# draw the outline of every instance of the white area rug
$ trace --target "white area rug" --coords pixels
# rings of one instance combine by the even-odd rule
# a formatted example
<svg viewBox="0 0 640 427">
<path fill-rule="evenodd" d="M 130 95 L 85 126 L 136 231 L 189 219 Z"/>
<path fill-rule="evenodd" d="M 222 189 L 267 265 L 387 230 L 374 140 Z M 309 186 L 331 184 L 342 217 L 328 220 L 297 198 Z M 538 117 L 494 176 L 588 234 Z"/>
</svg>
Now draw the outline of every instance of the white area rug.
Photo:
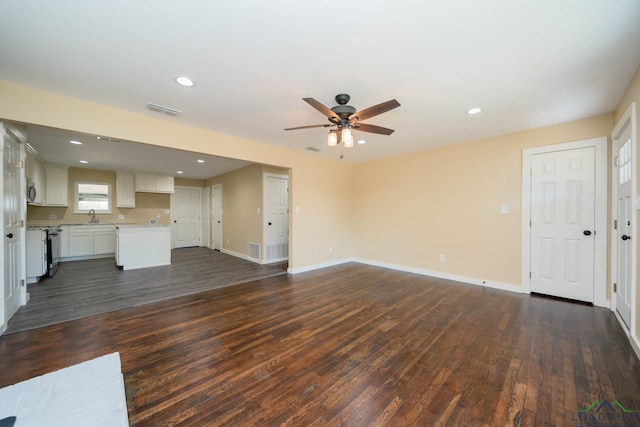
<svg viewBox="0 0 640 427">
<path fill-rule="evenodd" d="M 101 426 L 112 427 L 129 426 L 124 385 L 119 354 L 116 352 L 0 389 L 0 419 L 11 416 L 17 416 L 15 427 L 45 426 L 54 427 L 86 426 L 97 427 Z"/>
</svg>

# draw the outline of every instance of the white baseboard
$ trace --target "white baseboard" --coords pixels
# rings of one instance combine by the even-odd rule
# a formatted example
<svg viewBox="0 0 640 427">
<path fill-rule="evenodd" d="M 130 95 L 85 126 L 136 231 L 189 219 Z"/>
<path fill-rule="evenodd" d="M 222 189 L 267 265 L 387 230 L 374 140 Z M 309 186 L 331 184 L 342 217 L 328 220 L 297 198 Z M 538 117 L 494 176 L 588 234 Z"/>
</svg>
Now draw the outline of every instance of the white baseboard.
<svg viewBox="0 0 640 427">
<path fill-rule="evenodd" d="M 635 353 L 638 360 L 640 360 L 640 343 L 637 337 L 636 337 L 632 335 L 631 334 L 630 339 L 631 346 Z"/>
<path fill-rule="evenodd" d="M 345 258 L 347 259 L 342 259 L 320 263 L 308 266 L 296 268 L 288 268 L 287 271 L 290 274 L 297 274 L 311 271 L 334 266 L 354 261 L 354 258 Z"/>
<path fill-rule="evenodd" d="M 640 342 L 637 337 L 632 334 L 625 324 L 617 310 L 613 307 L 609 307 L 612 311 L 622 330 L 627 337 L 631 345 L 631 346 L 635 353 L 639 361 L 640 359 Z"/>
<path fill-rule="evenodd" d="M 252 258 L 247 255 L 228 250 L 224 248 L 220 250 L 220 252 L 236 257 L 249 261 L 259 264 L 263 264 L 262 260 Z"/>
<path fill-rule="evenodd" d="M 529 293 L 519 285 L 497 282 L 496 282 L 457 275 L 412 267 L 411 267 L 381 262 L 358 258 L 354 258 L 353 261 L 364 264 L 412 273 L 427 276 L 451 280 L 460 282 L 470 284 L 488 287 L 496 289 L 520 293 Z"/>
</svg>

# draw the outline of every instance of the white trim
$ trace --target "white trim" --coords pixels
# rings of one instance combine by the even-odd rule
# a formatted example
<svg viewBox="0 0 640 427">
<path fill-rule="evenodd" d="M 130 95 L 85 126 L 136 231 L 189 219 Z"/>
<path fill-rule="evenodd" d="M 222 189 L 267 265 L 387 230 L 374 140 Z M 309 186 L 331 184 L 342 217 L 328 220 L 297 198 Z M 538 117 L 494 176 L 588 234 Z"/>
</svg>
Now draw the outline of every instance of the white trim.
<svg viewBox="0 0 640 427">
<path fill-rule="evenodd" d="M 206 186 L 201 188 L 201 205 L 202 209 L 201 216 L 201 246 L 206 247 L 210 247 L 211 245 L 210 239 L 211 235 L 210 227 L 211 225 L 211 221 L 209 221 L 210 216 L 211 208 L 210 186 Z"/>
<path fill-rule="evenodd" d="M 290 274 L 298 274 L 321 269 L 335 266 L 355 261 L 353 258 L 347 258 L 315 264 L 303 267 L 295 268 L 288 268 L 287 271 Z"/>
<path fill-rule="evenodd" d="M 200 196 L 198 202 L 198 206 L 196 210 L 202 216 L 203 206 L 202 187 L 180 186 L 174 186 L 174 192 L 170 194 L 170 222 L 169 226 L 171 227 L 171 250 L 175 249 L 175 229 L 174 222 L 176 213 L 174 200 L 175 196 L 175 190 L 183 190 L 195 192 L 199 192 Z M 203 247 L 202 226 L 202 217 L 198 223 L 198 240 L 199 242 L 198 247 Z"/>
<path fill-rule="evenodd" d="M 223 184 L 219 183 L 211 186 L 210 197 L 210 201 L 211 209 L 209 217 L 211 224 L 211 233 L 210 246 L 215 250 L 215 241 L 218 237 L 220 244 L 220 252 L 223 248 L 223 234 L 222 230 L 223 222 L 222 189 L 222 185 Z M 214 210 L 214 191 L 219 188 L 220 195 L 220 232 L 220 236 L 215 236 L 215 225 L 213 216 Z"/>
<path fill-rule="evenodd" d="M 358 258 L 355 258 L 354 261 L 360 263 L 380 267 L 416 274 L 455 281 L 463 283 L 487 287 L 491 288 L 519 293 L 529 293 L 522 286 L 515 284 L 511 284 L 499 282 L 494 282 L 463 276 L 417 268 L 393 264 Z"/>
<path fill-rule="evenodd" d="M 640 343 L 637 338 L 633 335 L 631 335 L 629 339 L 631 346 L 635 353 L 637 358 L 640 360 Z"/>
<path fill-rule="evenodd" d="M 263 172 L 262 179 L 262 212 L 261 219 L 263 223 L 262 232 L 262 242 L 261 259 L 264 260 L 267 252 L 265 249 L 268 244 L 267 239 L 268 233 L 267 216 L 267 204 L 268 206 L 267 196 L 268 192 L 267 187 L 267 178 L 272 177 L 287 180 L 287 227 L 290 227 L 290 199 L 288 190 L 290 181 L 289 179 L 289 175 L 285 174 L 272 173 L 268 172 Z M 286 257 L 275 260 L 268 260 L 269 263 L 288 260 L 290 258 Z M 287 253 L 289 252 L 290 244 L 290 232 L 287 241 Z"/>
<path fill-rule="evenodd" d="M 247 255 L 243 254 L 233 251 L 226 249 L 222 248 L 221 247 L 220 252 L 226 254 L 239 258 L 259 264 L 263 264 L 262 260 L 252 258 Z"/>
<path fill-rule="evenodd" d="M 640 347 L 638 341 L 636 327 L 636 297 L 637 285 L 636 281 L 637 275 L 637 243 L 631 246 L 631 294 L 630 298 L 631 302 L 631 310 L 630 323 L 629 328 L 619 315 L 616 309 L 616 297 L 612 288 L 610 307 L 622 328 L 628 336 L 634 350 L 640 360 Z M 636 135 L 637 131 L 636 124 L 636 107 L 635 103 L 631 103 L 625 112 L 616 124 L 611 134 L 612 146 L 613 148 L 613 141 L 622 130 L 628 121 L 630 125 L 631 145 L 631 187 L 632 185 L 631 193 L 634 200 L 638 197 L 636 181 L 637 177 L 637 144 Z M 612 231 L 611 236 L 611 254 L 610 265 L 611 283 L 617 282 L 617 233 Z M 615 168 L 612 168 L 611 185 L 611 213 L 612 219 L 617 219 L 617 172 Z M 637 212 L 633 212 L 631 216 L 631 235 L 635 239 L 637 235 Z M 612 162 L 615 155 L 615 153 L 612 153 Z"/>
<path fill-rule="evenodd" d="M 590 139 L 539 147 L 523 150 L 522 185 L 522 234 L 521 287 L 525 293 L 530 293 L 530 281 L 529 274 L 531 270 L 530 237 L 530 226 L 531 216 L 530 212 L 531 164 L 533 155 L 551 152 L 591 147 L 595 147 L 595 223 L 594 284 L 594 295 L 593 304 L 597 306 L 609 307 L 609 302 L 606 298 L 607 276 L 606 277 L 607 261 L 606 253 L 608 236 L 607 217 L 607 137 L 599 137 Z"/>
</svg>

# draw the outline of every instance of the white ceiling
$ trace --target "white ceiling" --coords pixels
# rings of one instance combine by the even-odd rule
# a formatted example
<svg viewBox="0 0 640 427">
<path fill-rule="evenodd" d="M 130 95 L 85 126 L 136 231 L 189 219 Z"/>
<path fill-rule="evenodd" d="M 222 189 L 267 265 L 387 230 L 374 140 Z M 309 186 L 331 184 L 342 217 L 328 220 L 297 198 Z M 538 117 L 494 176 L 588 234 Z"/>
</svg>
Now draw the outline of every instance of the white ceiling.
<svg viewBox="0 0 640 427">
<path fill-rule="evenodd" d="M 640 0 L 447 0 L 437 1 L 381 0 L 357 1 L 243 0 L 227 1 L 165 0 L 147 1 L 101 0 L 4 0 L 0 7 L 4 22 L 0 27 L 0 78 L 87 100 L 297 150 L 313 145 L 322 149 L 317 155 L 338 158 L 340 149 L 326 147 L 326 128 L 285 132 L 282 128 L 327 123 L 323 116 L 300 99 L 311 96 L 331 108 L 337 93 L 351 94 L 350 104 L 359 110 L 395 97 L 403 106 L 364 122 L 397 130 L 390 136 L 354 132 L 356 139 L 365 138 L 368 144 L 345 150 L 345 162 L 360 162 L 613 112 L 640 61 Z M 183 111 L 182 116 L 175 118 L 145 110 L 147 101 Z M 197 82 L 193 88 L 178 87 L 173 78 L 185 74 Z M 480 106 L 485 110 L 474 117 L 464 114 L 469 108 Z"/>
</svg>

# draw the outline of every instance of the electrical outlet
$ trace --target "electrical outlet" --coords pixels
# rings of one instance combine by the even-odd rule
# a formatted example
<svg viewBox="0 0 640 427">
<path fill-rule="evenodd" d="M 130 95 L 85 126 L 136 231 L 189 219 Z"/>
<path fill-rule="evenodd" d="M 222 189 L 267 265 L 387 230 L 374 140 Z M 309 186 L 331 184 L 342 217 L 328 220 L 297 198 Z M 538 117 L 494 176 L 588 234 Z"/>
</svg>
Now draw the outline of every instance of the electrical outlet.
<svg viewBox="0 0 640 427">
<path fill-rule="evenodd" d="M 49 220 L 57 220 L 57 214 L 49 214 Z"/>
<path fill-rule="evenodd" d="M 333 246 L 329 246 L 328 251 L 329 249 L 329 253 L 333 253 Z"/>
<path fill-rule="evenodd" d="M 229 240 L 227 237 L 226 242 L 228 244 L 229 244 Z"/>
<path fill-rule="evenodd" d="M 162 216 L 159 214 L 157 214 L 156 217 L 159 218 Z"/>
<path fill-rule="evenodd" d="M 445 262 L 446 261 L 446 257 L 445 254 L 441 254 L 439 258 L 439 259 L 441 262 Z"/>
<path fill-rule="evenodd" d="M 119 214 L 118 217 L 118 219 L 122 220 L 126 218 L 125 217 L 123 214 Z"/>
</svg>

